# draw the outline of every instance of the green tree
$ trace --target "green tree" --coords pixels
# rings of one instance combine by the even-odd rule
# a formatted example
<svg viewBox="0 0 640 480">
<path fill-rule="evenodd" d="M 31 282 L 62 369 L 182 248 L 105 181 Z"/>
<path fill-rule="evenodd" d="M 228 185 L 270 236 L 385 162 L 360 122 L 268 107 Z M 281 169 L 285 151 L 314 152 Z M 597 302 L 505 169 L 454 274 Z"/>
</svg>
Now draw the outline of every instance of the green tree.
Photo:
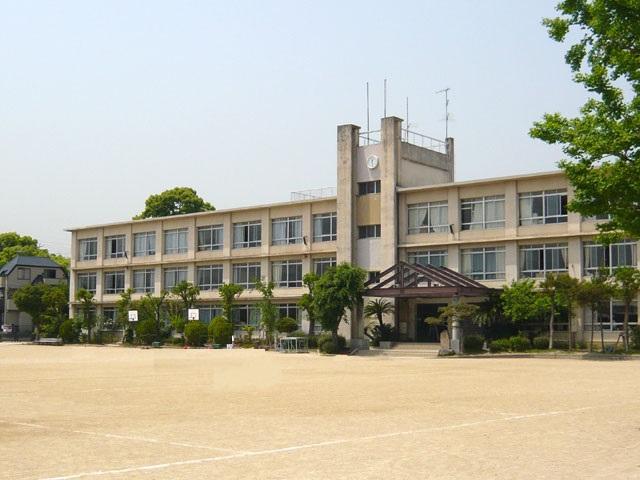
<svg viewBox="0 0 640 480">
<path fill-rule="evenodd" d="M 21 311 L 26 313 L 31 316 L 32 321 L 36 338 L 38 340 L 41 324 L 45 319 L 44 314 L 46 309 L 46 305 L 43 297 L 44 291 L 44 284 L 38 284 L 34 285 L 26 285 L 21 287 L 15 291 L 12 298 L 17 308 Z"/>
<path fill-rule="evenodd" d="M 608 306 L 612 295 L 612 287 L 609 281 L 608 275 L 604 272 L 600 272 L 589 280 L 580 281 L 577 291 L 576 299 L 578 304 L 582 306 L 589 306 L 591 313 L 591 330 L 589 348 L 589 352 L 593 351 L 594 333 L 596 319 L 600 325 L 602 351 L 604 351 L 604 336 L 602 326 L 602 318 L 601 313 L 606 306 Z"/>
<path fill-rule="evenodd" d="M 139 219 L 161 217 L 215 210 L 214 206 L 202 199 L 193 188 L 185 187 L 177 187 L 149 196 L 145 202 L 145 209 L 138 215 L 133 218 L 135 220 Z"/>
<path fill-rule="evenodd" d="M 123 342 L 125 342 L 128 336 L 127 333 L 130 327 L 129 322 L 129 311 L 134 309 L 132 307 L 133 303 L 132 299 L 133 289 L 129 288 L 119 295 L 121 296 L 116 303 L 116 317 L 118 324 L 122 327 L 123 331 Z"/>
<path fill-rule="evenodd" d="M 613 288 L 612 292 L 615 298 L 623 302 L 624 306 L 624 345 L 625 351 L 629 351 L 629 316 L 631 304 L 636 301 L 640 290 L 640 273 L 636 268 L 630 267 L 619 267 L 614 272 L 612 278 L 613 284 Z"/>
<path fill-rule="evenodd" d="M 364 306 L 363 313 L 366 318 L 374 318 L 378 321 L 372 328 L 370 324 L 364 328 L 364 334 L 372 340 L 373 345 L 379 345 L 379 341 L 391 341 L 394 335 L 395 329 L 392 325 L 385 324 L 383 320 L 384 315 L 392 314 L 395 310 L 394 304 L 385 299 L 375 299 L 370 301 Z"/>
<path fill-rule="evenodd" d="M 158 297 L 151 294 L 147 294 L 133 304 L 133 309 L 138 310 L 138 324 L 136 327 L 136 332 L 141 341 L 149 344 L 155 341 L 161 341 L 163 334 L 163 328 L 165 324 L 165 318 L 167 311 L 167 302 L 168 292 L 162 291 Z"/>
<path fill-rule="evenodd" d="M 7 232 L 5 233 L 0 233 L 0 266 L 5 264 L 18 255 L 44 257 L 49 258 L 58 263 L 68 272 L 70 262 L 69 258 L 55 254 L 51 254 L 48 250 L 38 246 L 38 241 L 33 237 L 20 235 L 15 232 Z"/>
<path fill-rule="evenodd" d="M 544 115 L 543 120 L 535 123 L 530 132 L 531 136 L 552 144 L 559 144 L 568 158 L 560 162 L 560 166 L 565 172 L 574 188 L 574 198 L 568 207 L 586 216 L 611 215 L 611 220 L 598 226 L 601 232 L 623 232 L 636 238 L 640 235 L 640 163 L 640 5 L 637 1 L 603 0 L 563 0 L 557 6 L 560 16 L 543 20 L 551 38 L 559 43 L 569 39 L 578 39 L 568 49 L 564 59 L 573 72 L 573 80 L 586 88 L 590 95 L 577 117 L 568 118 L 558 113 Z"/>
<path fill-rule="evenodd" d="M 459 321 L 466 320 L 475 322 L 480 308 L 476 305 L 464 303 L 451 303 L 451 304 L 438 308 L 438 317 L 428 317 L 423 321 L 430 325 L 446 325 L 449 332 L 452 332 L 452 324 L 455 319 Z"/>
<path fill-rule="evenodd" d="M 303 280 L 303 284 L 308 288 L 308 292 L 303 294 L 298 304 L 306 313 L 309 323 L 309 327 L 308 334 L 313 336 L 315 332 L 316 314 L 313 308 L 314 304 L 314 289 L 317 282 L 320 277 L 315 272 L 311 272 L 304 275 Z"/>
<path fill-rule="evenodd" d="M 172 294 L 180 298 L 182 305 L 182 307 L 185 311 L 194 307 L 195 304 L 198 299 L 200 292 L 199 287 L 187 281 L 183 281 L 174 286 L 174 287 L 171 291 Z"/>
<path fill-rule="evenodd" d="M 338 329 L 347 309 L 351 309 L 362 301 L 366 272 L 360 268 L 346 263 L 342 263 L 336 267 L 330 268 L 317 280 L 314 290 L 313 308 L 319 319 L 324 330 L 331 332 L 334 344 L 338 342 Z"/>
<path fill-rule="evenodd" d="M 266 336 L 270 344 L 273 338 L 275 342 L 274 336 L 276 329 L 276 322 L 278 318 L 278 311 L 276 305 L 273 304 L 273 290 L 275 286 L 273 282 L 266 282 L 261 280 L 257 280 L 255 286 L 256 290 L 263 296 L 258 303 L 261 317 L 260 318 L 261 323 L 264 328 Z"/>
<path fill-rule="evenodd" d="M 298 329 L 298 322 L 294 319 L 290 317 L 281 317 L 276 322 L 276 329 L 281 333 L 292 333 Z"/>
<path fill-rule="evenodd" d="M 80 288 L 76 293 L 76 299 L 79 303 L 79 307 L 81 312 L 84 327 L 87 328 L 87 343 L 91 343 L 91 333 L 96 321 L 95 309 L 94 294 L 85 289 Z"/>
<path fill-rule="evenodd" d="M 524 280 L 514 281 L 509 285 L 505 287 L 501 295 L 504 314 L 515 323 L 526 323 L 544 316 L 548 307 L 546 299 L 537 290 L 535 281 L 531 279 L 522 279 Z"/>
<path fill-rule="evenodd" d="M 236 284 L 230 283 L 225 283 L 219 287 L 218 291 L 222 301 L 223 312 L 226 319 L 230 322 L 232 322 L 232 312 L 233 306 L 236 300 L 239 296 L 245 289 L 241 286 Z"/>
<path fill-rule="evenodd" d="M 569 346 L 572 347 L 572 326 L 571 321 L 572 315 L 571 310 L 575 297 L 578 280 L 565 273 L 556 274 L 551 272 L 539 285 L 541 294 L 547 305 L 549 316 L 549 349 L 553 349 L 555 326 L 555 318 L 562 308 L 567 308 L 569 311 Z"/>
</svg>

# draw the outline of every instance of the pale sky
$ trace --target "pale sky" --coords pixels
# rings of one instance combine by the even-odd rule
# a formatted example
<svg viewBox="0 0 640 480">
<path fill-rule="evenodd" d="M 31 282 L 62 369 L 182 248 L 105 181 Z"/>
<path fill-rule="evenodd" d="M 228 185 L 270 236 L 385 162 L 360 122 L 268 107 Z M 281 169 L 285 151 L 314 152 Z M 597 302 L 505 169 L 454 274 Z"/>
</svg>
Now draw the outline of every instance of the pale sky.
<svg viewBox="0 0 640 480">
<path fill-rule="evenodd" d="M 190 186 L 219 209 L 288 200 L 291 191 L 336 185 L 336 125 L 350 123 L 366 126 L 365 82 L 370 81 L 372 130 L 380 127 L 383 78 L 388 78 L 388 115 L 405 116 L 405 98 L 409 96 L 411 129 L 438 138 L 444 137 L 444 99 L 433 92 L 450 86 L 451 135 L 456 141 L 456 181 L 555 169 L 562 152 L 528 137 L 528 128 L 548 110 L 574 115 L 586 94 L 571 82 L 571 74 L 563 59 L 565 48 L 548 38 L 540 19 L 554 14 L 555 0 L 346 2 L 342 1 L 103 1 L 0 1 L 0 230 L 32 235 L 52 251 L 68 254 L 70 245 L 66 227 L 125 220 L 142 210 L 147 196 L 175 186 Z"/>
</svg>

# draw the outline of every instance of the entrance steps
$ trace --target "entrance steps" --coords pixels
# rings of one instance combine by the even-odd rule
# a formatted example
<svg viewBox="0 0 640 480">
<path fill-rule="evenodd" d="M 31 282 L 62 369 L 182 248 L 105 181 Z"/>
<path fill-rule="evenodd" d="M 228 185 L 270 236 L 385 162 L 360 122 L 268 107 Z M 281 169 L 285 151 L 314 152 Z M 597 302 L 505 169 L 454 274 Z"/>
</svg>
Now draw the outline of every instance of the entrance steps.
<svg viewBox="0 0 640 480">
<path fill-rule="evenodd" d="M 419 343 L 399 342 L 393 344 L 392 348 L 388 349 L 384 349 L 372 347 L 368 350 L 359 351 L 358 355 L 397 357 L 432 358 L 436 358 L 440 347 L 440 343 Z"/>
</svg>

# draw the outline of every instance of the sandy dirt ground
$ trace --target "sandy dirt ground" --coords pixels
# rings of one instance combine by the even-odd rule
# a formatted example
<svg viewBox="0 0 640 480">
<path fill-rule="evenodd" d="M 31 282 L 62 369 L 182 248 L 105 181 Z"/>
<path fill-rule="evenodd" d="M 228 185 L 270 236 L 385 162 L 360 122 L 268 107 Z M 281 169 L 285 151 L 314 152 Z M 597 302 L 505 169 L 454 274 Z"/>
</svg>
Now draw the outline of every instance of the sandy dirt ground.
<svg viewBox="0 0 640 480">
<path fill-rule="evenodd" d="M 381 479 L 419 479 L 640 478 L 640 362 L 539 359 L 421 359 L 304 355 L 288 355 L 250 350 L 224 351 L 69 346 L 65 347 L 14 345 L 0 343 L 0 478 L 7 479 L 201 479 Z"/>
</svg>

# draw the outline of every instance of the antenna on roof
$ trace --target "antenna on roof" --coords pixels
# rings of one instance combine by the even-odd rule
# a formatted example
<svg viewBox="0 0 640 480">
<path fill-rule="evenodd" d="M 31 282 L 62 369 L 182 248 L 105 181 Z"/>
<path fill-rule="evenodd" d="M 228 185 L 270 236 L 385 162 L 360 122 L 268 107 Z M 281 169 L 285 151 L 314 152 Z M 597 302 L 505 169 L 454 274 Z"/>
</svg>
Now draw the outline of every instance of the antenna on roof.
<svg viewBox="0 0 640 480">
<path fill-rule="evenodd" d="M 384 110 L 383 108 L 384 114 L 384 118 L 388 117 L 387 116 L 387 80 L 385 77 L 384 82 Z"/>
<path fill-rule="evenodd" d="M 369 139 L 370 131 L 370 120 L 369 99 L 369 82 L 366 82 L 366 105 L 367 125 L 367 144 L 369 144 L 370 138 Z"/>
<path fill-rule="evenodd" d="M 443 89 L 435 92 L 436 94 L 443 93 L 445 94 L 445 139 L 449 137 L 448 130 L 449 115 L 448 110 L 449 101 L 448 97 L 448 93 L 450 89 L 451 88 L 447 87 Z"/>
</svg>

